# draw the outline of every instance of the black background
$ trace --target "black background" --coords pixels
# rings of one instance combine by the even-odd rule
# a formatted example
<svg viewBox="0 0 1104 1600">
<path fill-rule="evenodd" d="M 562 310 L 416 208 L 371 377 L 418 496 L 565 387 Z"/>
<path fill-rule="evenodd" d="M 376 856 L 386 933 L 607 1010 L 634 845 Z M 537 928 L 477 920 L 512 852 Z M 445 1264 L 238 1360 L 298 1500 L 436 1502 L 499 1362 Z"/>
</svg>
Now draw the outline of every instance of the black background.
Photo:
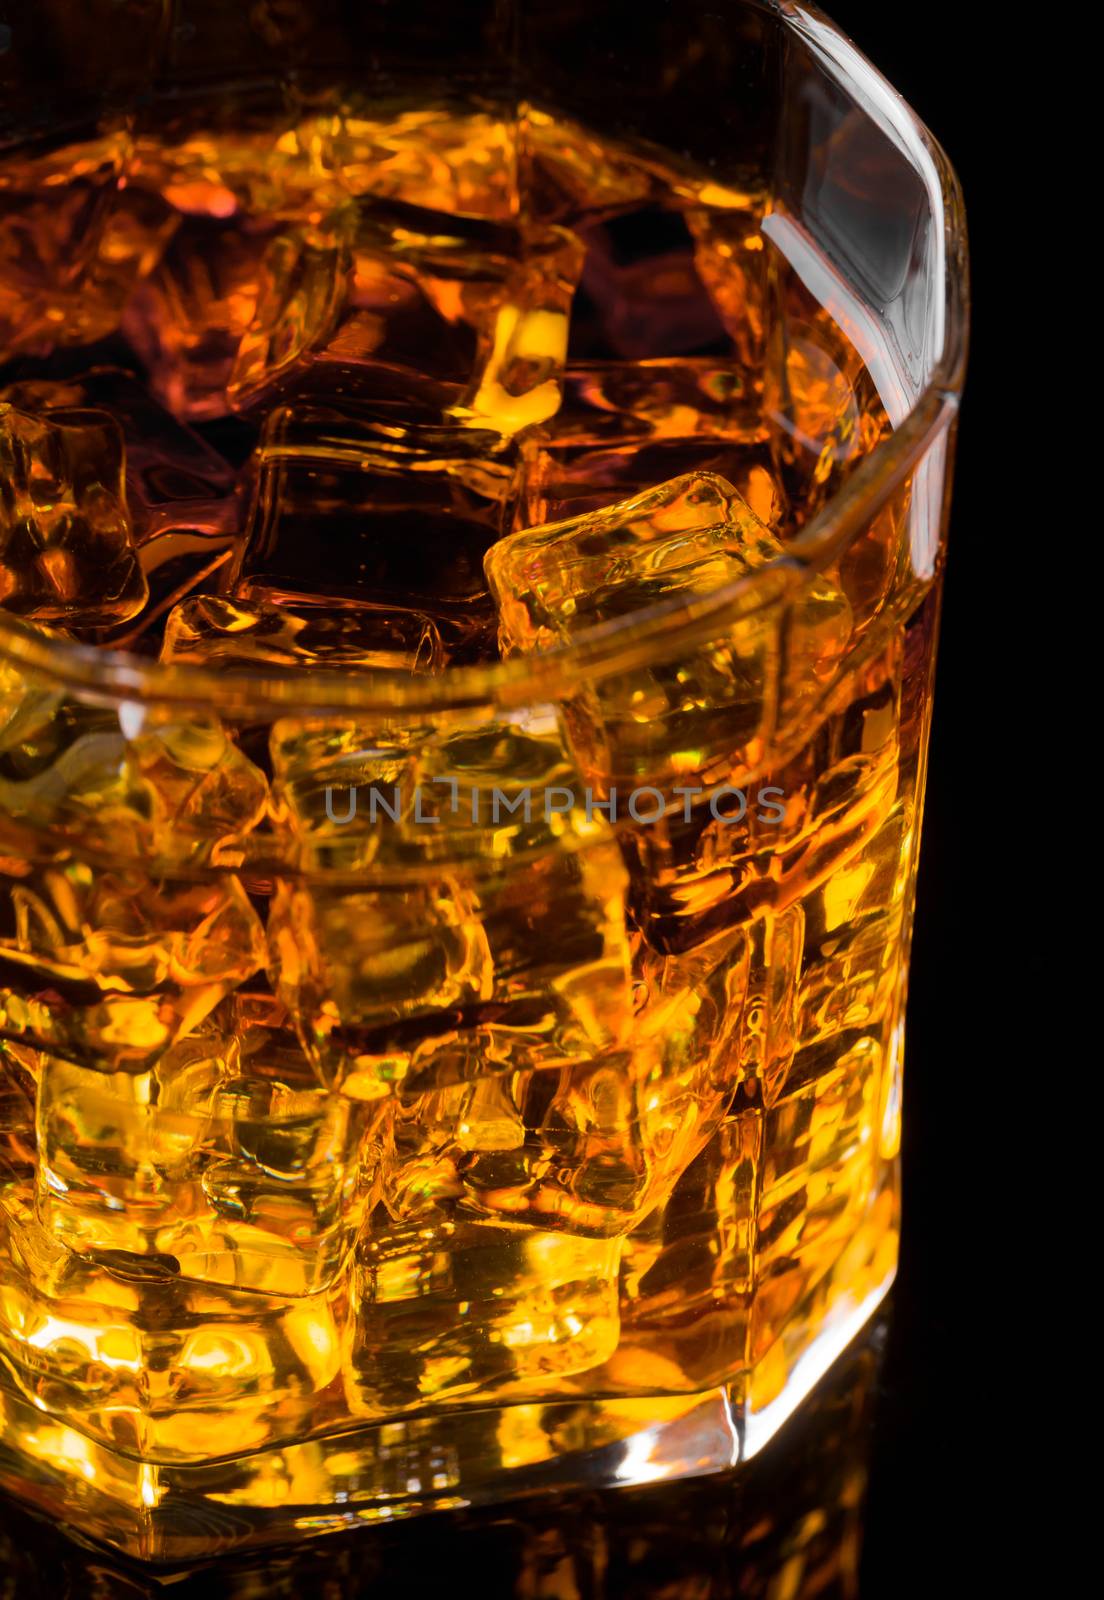
<svg viewBox="0 0 1104 1600">
<path fill-rule="evenodd" d="M 1012 463 L 1000 455 L 1011 375 L 1000 370 L 1009 309 L 1004 271 L 1009 245 L 1005 186 L 1015 149 L 1001 129 L 1009 108 L 1000 91 L 1013 74 L 1001 53 L 991 9 L 959 3 L 897 4 L 832 0 L 828 11 L 894 84 L 941 141 L 962 179 L 970 228 L 974 303 L 970 366 L 958 447 L 909 1007 L 904 1156 L 904 1225 L 901 1270 L 883 1330 L 885 1353 L 875 1391 L 858 1592 L 861 1600 L 1006 1592 L 996 1569 L 1019 1552 L 1026 1530 L 991 1525 L 992 1496 L 1010 1452 L 1003 1387 L 1014 1312 L 1001 1277 L 1014 1213 L 1005 1158 L 1007 1079 L 1027 1049 L 1028 1020 L 1019 1021 L 1016 967 L 997 991 L 994 950 L 1007 916 L 1000 887 L 1007 832 L 1000 819 L 1001 585 L 995 541 Z M 434 1579 L 433 1545 L 441 1549 L 440 1592 L 586 1600 L 555 1578 L 548 1587 L 519 1588 L 508 1545 L 491 1532 L 479 1543 L 480 1570 L 446 1570 L 460 1550 L 432 1521 L 423 1525 L 417 1575 L 399 1563 L 367 1576 L 334 1578 L 312 1565 L 301 1592 L 335 1600 L 407 1592 Z M 99 1564 L 57 1558 L 57 1536 L 13 1509 L 6 1524 L 23 1551 L 42 1545 L 0 1580 L 0 1600 L 144 1594 Z M 671 1542 L 683 1541 L 696 1501 L 672 1491 Z M 652 1587 L 633 1585 L 632 1594 L 713 1596 L 714 1588 L 669 1586 L 659 1567 Z M 220 1583 L 208 1570 L 201 1592 L 216 1600 Z M 783 1587 L 763 1600 L 791 1600 Z M 1000 1015 L 1014 1037 L 1000 1040 Z M 854 1589 L 825 1589 L 833 1600 Z M 249 1595 L 269 1592 L 264 1577 Z M 1038 1593 L 1020 1582 L 1009 1592 Z"/>
<path fill-rule="evenodd" d="M 963 186 L 970 239 L 972 288 L 971 351 L 958 440 L 908 1008 L 904 1131 L 902 1251 L 870 1457 L 860 1600 L 899 1596 L 1066 1592 L 1054 1579 L 1040 1590 L 1027 1578 L 1031 1517 L 1019 1526 L 997 1499 L 1016 1453 L 1013 1363 L 1023 1353 L 1024 1284 L 1009 1277 L 1026 1222 L 1017 1206 L 1012 1161 L 1018 1141 L 1011 1110 L 1027 1077 L 1031 1044 L 1031 958 L 998 969 L 999 956 L 1016 949 L 1024 913 L 1013 897 L 1026 852 L 1017 830 L 1008 760 L 1018 707 L 1012 618 L 1028 604 L 1041 611 L 1039 594 L 1015 596 L 1015 563 L 1024 559 L 1008 509 L 1026 458 L 1013 459 L 1007 420 L 1027 379 L 1028 352 L 1014 352 L 1016 317 L 1032 316 L 1030 297 L 1017 282 L 1015 181 L 1031 125 L 1019 93 L 1029 68 L 1013 59 L 1015 28 L 993 8 L 952 2 L 885 5 L 828 0 L 825 8 L 906 99 L 943 145 Z M 1033 82 L 1046 95 L 1041 56 Z"/>
</svg>

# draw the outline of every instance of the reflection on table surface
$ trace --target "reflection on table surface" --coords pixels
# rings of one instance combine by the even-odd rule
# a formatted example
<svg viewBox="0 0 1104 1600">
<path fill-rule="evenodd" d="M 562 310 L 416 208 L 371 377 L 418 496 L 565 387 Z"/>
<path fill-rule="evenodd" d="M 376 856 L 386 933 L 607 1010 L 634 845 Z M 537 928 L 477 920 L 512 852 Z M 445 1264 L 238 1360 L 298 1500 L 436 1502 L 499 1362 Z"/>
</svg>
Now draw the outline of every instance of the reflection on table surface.
<svg viewBox="0 0 1104 1600">
<path fill-rule="evenodd" d="M 453 1593 L 530 1600 L 852 1600 L 859 1595 L 859 1560 L 874 1398 L 886 1329 L 883 1315 L 851 1346 L 801 1411 L 757 1458 L 734 1473 L 647 1488 L 549 1497 L 475 1513 L 448 1513 L 240 1558 L 226 1557 L 187 1569 L 144 1569 L 59 1534 L 57 1527 L 9 1501 L 0 1502 L 0 1600 L 336 1600 L 395 1594 L 415 1597 L 444 1582 Z"/>
</svg>

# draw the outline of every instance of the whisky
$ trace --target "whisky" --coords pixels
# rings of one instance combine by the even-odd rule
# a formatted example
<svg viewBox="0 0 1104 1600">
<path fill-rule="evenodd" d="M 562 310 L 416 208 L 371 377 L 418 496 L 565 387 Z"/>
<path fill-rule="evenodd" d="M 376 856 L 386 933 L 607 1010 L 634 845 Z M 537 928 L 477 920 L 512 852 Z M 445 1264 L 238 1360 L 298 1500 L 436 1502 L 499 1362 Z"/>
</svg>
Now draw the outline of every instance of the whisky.
<svg viewBox="0 0 1104 1600">
<path fill-rule="evenodd" d="M 0 181 L 0 599 L 8 614 L 0 663 L 0 1420 L 4 1481 L 50 1504 L 63 1486 L 85 1531 L 151 1556 L 200 1554 L 229 1537 L 263 1538 L 477 1498 L 606 1451 L 743 1406 L 745 1436 L 696 1446 L 697 1471 L 757 1447 L 811 1380 L 883 1294 L 893 1274 L 903 1005 L 937 598 L 935 571 L 911 561 L 907 483 L 854 536 L 811 563 L 801 536 L 894 428 L 870 361 L 785 255 L 765 173 L 728 187 L 706 168 L 532 105 L 514 122 L 472 107 L 321 108 L 300 97 L 278 125 L 220 114 L 5 158 Z"/>
</svg>

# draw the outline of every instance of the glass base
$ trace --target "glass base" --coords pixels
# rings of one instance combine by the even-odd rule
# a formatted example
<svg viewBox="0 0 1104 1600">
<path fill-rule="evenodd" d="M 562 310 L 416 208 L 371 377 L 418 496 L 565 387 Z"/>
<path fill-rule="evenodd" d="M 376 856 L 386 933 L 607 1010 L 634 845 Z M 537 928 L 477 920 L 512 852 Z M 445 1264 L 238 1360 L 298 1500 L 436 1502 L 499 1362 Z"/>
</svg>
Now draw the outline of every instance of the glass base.
<svg viewBox="0 0 1104 1600">
<path fill-rule="evenodd" d="M 44 1413 L 6 1387 L 0 1387 L 0 1485 L 86 1537 L 107 1543 L 134 1559 L 177 1564 L 244 1547 L 287 1542 L 421 1514 L 570 1489 L 639 1485 L 706 1474 L 733 1467 L 760 1452 L 873 1314 L 890 1288 L 893 1270 L 860 1298 L 825 1280 L 808 1305 L 761 1360 L 729 1384 L 695 1393 L 466 1409 L 385 1423 L 200 1466 L 157 1467 L 111 1451 Z"/>
</svg>

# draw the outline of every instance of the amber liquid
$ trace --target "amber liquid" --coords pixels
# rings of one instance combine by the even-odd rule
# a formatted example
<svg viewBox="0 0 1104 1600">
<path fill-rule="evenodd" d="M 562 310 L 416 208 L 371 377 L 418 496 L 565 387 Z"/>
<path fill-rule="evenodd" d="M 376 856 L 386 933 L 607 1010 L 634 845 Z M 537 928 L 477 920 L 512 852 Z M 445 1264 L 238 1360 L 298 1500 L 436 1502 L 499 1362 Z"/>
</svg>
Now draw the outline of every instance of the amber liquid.
<svg viewBox="0 0 1104 1600">
<path fill-rule="evenodd" d="M 6 661 L 1 667 L 0 1338 L 10 1446 L 139 1507 L 172 1499 L 167 1467 L 257 1457 L 236 1504 L 326 1503 L 329 1478 L 300 1454 L 297 1479 L 275 1447 L 406 1417 L 408 1494 L 447 1494 L 457 1477 L 435 1419 L 461 1407 L 502 1469 L 572 1448 L 571 1429 L 541 1407 L 589 1397 L 599 1416 L 747 1379 L 766 1406 L 833 1305 L 862 1306 L 892 1274 L 904 985 L 935 601 L 902 559 L 906 509 L 893 505 L 792 607 L 783 655 L 752 624 L 522 715 L 281 715 L 97 705 Z M 532 111 L 520 137 L 491 118 L 415 110 L 375 124 L 308 120 L 281 140 L 230 131 L 9 161 L 0 195 L 0 315 L 9 353 L 0 391 L 0 587 L 6 605 L 36 628 L 184 666 L 428 674 L 571 643 L 590 626 L 769 567 L 890 426 L 864 359 L 770 241 L 766 201 Z M 682 782 L 703 792 L 651 822 L 584 803 Z M 723 822 L 707 803 L 718 784 L 747 787 L 748 816 Z M 398 817 L 366 815 L 371 788 L 399 796 Z M 412 815 L 417 788 L 436 794 L 437 825 Z M 770 785 L 783 816 L 765 821 L 753 797 Z M 548 816 L 541 797 L 557 787 L 575 799 Z M 791 712 L 764 735 L 766 702 Z"/>
</svg>

